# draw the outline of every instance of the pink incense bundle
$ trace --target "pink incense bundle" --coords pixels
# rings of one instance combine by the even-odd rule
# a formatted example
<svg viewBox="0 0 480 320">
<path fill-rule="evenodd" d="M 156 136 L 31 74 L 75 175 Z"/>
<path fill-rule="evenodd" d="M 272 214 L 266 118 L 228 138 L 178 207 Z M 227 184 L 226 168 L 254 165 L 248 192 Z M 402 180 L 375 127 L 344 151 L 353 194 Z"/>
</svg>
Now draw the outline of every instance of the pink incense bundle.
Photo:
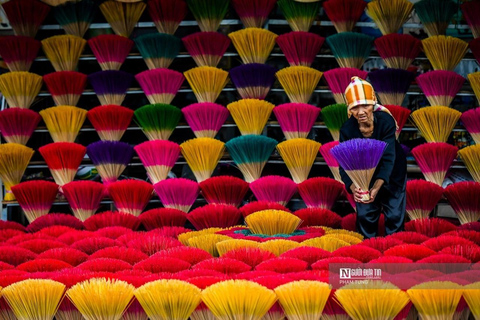
<svg viewBox="0 0 480 320">
<path fill-rule="evenodd" d="M 199 183 L 200 188 L 202 192 L 202 195 L 209 204 L 221 204 L 239 207 L 249 189 L 249 184 L 243 180 L 232 176 L 219 176 L 210 178 Z"/>
<path fill-rule="evenodd" d="M 73 212 L 75 217 L 82 221 L 84 221 L 93 215 L 98 210 L 101 201 L 105 195 L 105 188 L 103 184 L 96 182 L 86 180 L 88 181 L 73 181 L 64 185 L 62 188 L 63 193 L 69 204 Z"/>
<path fill-rule="evenodd" d="M 435 183 L 423 180 L 411 180 L 407 181 L 406 190 L 406 211 L 411 221 L 412 220 L 426 218 L 428 218 L 430 214 L 442 197 L 443 195 L 443 188 Z"/>
<path fill-rule="evenodd" d="M 94 108 L 88 111 L 87 117 L 95 129 L 102 141 L 119 141 L 130 124 L 134 113 L 134 111 L 125 107 L 117 105 L 103 105 Z"/>
<path fill-rule="evenodd" d="M 166 140 L 153 140 L 151 141 L 147 141 L 136 146 L 134 148 L 143 164 L 147 172 L 147 174 L 153 185 L 154 185 L 163 180 L 167 179 L 168 174 L 175 164 L 180 154 L 180 146 L 173 142 Z"/>
<path fill-rule="evenodd" d="M 207 66 L 216 67 L 225 53 L 231 42 L 229 37 L 218 32 L 197 32 L 182 38 L 183 44 L 198 66 Z"/>
<path fill-rule="evenodd" d="M 185 78 L 182 73 L 172 70 L 163 68 L 159 68 L 141 72 L 135 76 L 136 79 L 140 85 L 150 103 L 153 104 L 161 103 L 166 104 L 170 104 L 173 99 L 180 88 Z"/>
<path fill-rule="evenodd" d="M 287 140 L 289 139 L 302 138 L 307 138 L 321 110 L 321 109 L 311 105 L 303 103 L 287 103 L 278 106 L 273 109 L 273 111 Z"/>
<path fill-rule="evenodd" d="M 41 119 L 41 116 L 36 112 L 30 109 L 14 108 L 8 108 L 0 111 L 0 131 L 2 135 L 7 143 L 14 143 L 26 145 Z"/>
<path fill-rule="evenodd" d="M 304 201 L 307 207 L 331 209 L 335 203 L 338 198 L 343 194 L 344 186 L 342 183 L 337 181 L 337 180 L 325 177 L 314 177 L 306 180 L 298 185 L 298 191 L 301 197 Z"/>
<path fill-rule="evenodd" d="M 273 9 L 277 1 L 278 0 L 265 0 L 261 1 L 241 0 L 232 0 L 232 5 L 239 17 L 243 24 L 247 28 L 263 28 L 267 20 L 270 13 Z"/>
<path fill-rule="evenodd" d="M 480 144 L 480 108 L 473 108 L 475 109 L 471 109 L 464 112 L 463 113 L 461 117 L 461 121 L 463 125 L 467 130 L 476 144 Z"/>
<path fill-rule="evenodd" d="M 289 212 L 291 211 L 284 206 L 276 202 L 266 201 L 253 201 L 249 203 L 244 205 L 239 209 L 241 213 L 244 218 L 251 214 L 259 211 L 268 210 L 279 210 Z"/>
<path fill-rule="evenodd" d="M 164 33 L 173 35 L 181 22 L 185 17 L 188 11 L 187 5 L 184 0 L 148 0 L 147 4 L 148 8 L 147 9 L 159 33 Z"/>
<path fill-rule="evenodd" d="M 182 112 L 188 124 L 191 128 L 197 138 L 205 137 L 214 138 L 225 122 L 230 114 L 227 108 L 215 103 L 205 102 L 200 103 L 195 103 L 181 109 Z"/>
<path fill-rule="evenodd" d="M 57 106 L 67 105 L 68 106 L 76 106 L 86 86 L 87 79 L 87 75 L 79 72 L 71 71 L 58 71 L 43 76 L 43 80 L 54 101 Z"/>
<path fill-rule="evenodd" d="M 145 208 L 153 194 L 153 187 L 151 184 L 141 180 L 128 179 L 114 182 L 108 185 L 108 192 L 113 201 L 114 204 L 118 211 L 131 214 L 138 217 Z"/>
<path fill-rule="evenodd" d="M 255 196 L 259 201 L 266 201 L 277 202 L 285 207 L 297 190 L 297 184 L 290 179 L 285 177 L 272 175 L 273 176 L 266 176 L 256 180 L 250 183 L 250 188 Z"/>
<path fill-rule="evenodd" d="M 40 153 L 44 159 L 56 183 L 61 187 L 73 180 L 80 165 L 86 153 L 86 147 L 79 144 L 66 142 L 59 142 L 46 145 L 39 148 Z"/>
<path fill-rule="evenodd" d="M 291 66 L 303 66 L 310 67 L 315 59 L 322 46 L 326 39 L 314 33 L 299 31 L 294 31 L 289 33 L 278 36 L 276 41 Z"/>
<path fill-rule="evenodd" d="M 435 70 L 419 75 L 416 80 L 420 88 L 423 92 L 432 106 L 449 106 L 460 90 L 465 81 L 465 78 L 458 74 L 452 71 L 439 70 Z"/>
<path fill-rule="evenodd" d="M 397 139 L 400 134 L 403 128 L 411 113 L 411 112 L 412 111 L 407 108 L 401 106 L 395 105 L 384 105 L 390 112 L 396 121 L 397 122 L 398 130 L 397 128 L 396 133 Z"/>
<path fill-rule="evenodd" d="M 426 143 L 418 146 L 412 149 L 412 153 L 426 180 L 434 183 L 440 186 L 442 186 L 447 172 L 457 156 L 458 148 L 447 143 L 441 142 L 434 143 Z"/>
<path fill-rule="evenodd" d="M 0 38 L 0 55 L 10 71 L 29 71 L 32 64 L 36 57 L 41 46 L 41 42 L 31 37 L 21 36 L 4 36 Z"/>
<path fill-rule="evenodd" d="M 164 207 L 177 209 L 186 212 L 188 212 L 193 204 L 196 200 L 200 189 L 198 183 L 192 180 L 187 179 L 183 178 L 176 178 L 172 179 L 169 179 L 158 182 L 154 186 L 155 191 L 159 197 L 161 202 Z"/>
<path fill-rule="evenodd" d="M 30 223 L 42 216 L 47 215 L 52 205 L 56 198 L 58 191 L 58 185 L 52 182 L 40 180 L 29 181 L 23 182 L 12 187 L 11 191 L 12 191 L 17 201 L 24 212 L 27 219 Z"/>
<path fill-rule="evenodd" d="M 107 34 L 94 37 L 88 40 L 88 43 L 92 51 L 102 70 L 119 70 L 134 45 L 134 41 L 126 37 L 112 34 Z"/>
<path fill-rule="evenodd" d="M 191 222 L 196 229 L 199 230 L 216 227 L 217 228 L 226 228 L 236 226 L 240 220 L 241 216 L 240 212 L 235 206 L 220 204 L 208 204 L 208 205 L 194 209 L 187 215 L 187 219 Z"/>
<path fill-rule="evenodd" d="M 458 217 L 461 224 L 479 221 L 480 217 L 480 199 L 479 195 L 480 187 L 480 183 L 471 181 L 464 181 L 449 185 L 445 190 L 445 195 Z"/>
<path fill-rule="evenodd" d="M 338 145 L 340 143 L 337 141 L 331 141 L 333 142 L 329 142 L 322 145 L 319 150 L 326 163 L 330 169 L 336 181 L 342 182 L 341 177 L 339 171 L 339 165 L 337 161 L 333 155 L 331 154 L 330 150 Z"/>
<path fill-rule="evenodd" d="M 337 68 L 326 71 L 322 74 L 331 90 L 336 103 L 341 104 L 346 102 L 344 95 L 346 87 L 349 85 L 353 76 L 357 76 L 362 79 L 366 79 L 368 75 L 368 72 L 354 68 Z"/>
<path fill-rule="evenodd" d="M 407 70 L 413 61 L 420 53 L 422 46 L 421 40 L 418 39 L 408 34 L 401 34 L 394 33 L 386 35 L 380 37 L 375 40 L 375 46 L 380 56 L 381 56 L 388 68 L 401 69 Z"/>
</svg>

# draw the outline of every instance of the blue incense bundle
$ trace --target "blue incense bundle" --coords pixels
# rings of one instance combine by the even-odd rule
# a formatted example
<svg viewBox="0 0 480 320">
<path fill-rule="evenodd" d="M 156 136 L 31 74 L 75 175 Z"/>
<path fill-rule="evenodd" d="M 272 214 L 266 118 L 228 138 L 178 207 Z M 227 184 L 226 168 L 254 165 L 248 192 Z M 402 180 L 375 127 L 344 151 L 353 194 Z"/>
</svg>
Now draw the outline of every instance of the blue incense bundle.
<svg viewBox="0 0 480 320">
<path fill-rule="evenodd" d="M 126 92 L 131 85 L 134 78 L 132 74 L 123 71 L 113 70 L 107 70 L 94 73 L 89 75 L 88 78 L 102 106 L 103 105 L 121 105 L 126 95 Z"/>
<path fill-rule="evenodd" d="M 97 10 L 97 6 L 93 1 L 89 0 L 83 0 L 76 2 L 67 2 L 64 4 L 57 6 L 53 8 L 54 15 L 58 22 L 60 24 L 67 34 L 71 34 L 83 38 L 90 25 L 93 21 Z"/>
<path fill-rule="evenodd" d="M 396 105 L 401 106 L 406 94 L 411 84 L 415 77 L 413 73 L 402 69 L 392 69 L 388 68 L 373 71 L 369 73 L 369 78 L 378 96 L 381 103 L 385 105 Z"/>
<path fill-rule="evenodd" d="M 253 63 L 249 64 L 241 65 L 230 70 L 230 76 L 232 81 L 240 95 L 244 99 L 257 99 L 264 100 L 275 81 L 276 68 L 263 64 Z"/>
<path fill-rule="evenodd" d="M 345 171 L 352 181 L 354 185 L 365 192 L 361 200 L 368 201 L 370 198 L 369 192 L 371 179 L 387 145 L 385 142 L 373 139 L 352 139 L 341 143 L 337 146 L 331 149 L 331 152 L 339 164 Z"/>
<path fill-rule="evenodd" d="M 132 158 L 134 150 L 134 148 L 127 143 L 115 141 L 98 141 L 87 146 L 87 155 L 92 161 L 101 177 L 104 184 L 115 182 L 124 170 Z"/>
</svg>

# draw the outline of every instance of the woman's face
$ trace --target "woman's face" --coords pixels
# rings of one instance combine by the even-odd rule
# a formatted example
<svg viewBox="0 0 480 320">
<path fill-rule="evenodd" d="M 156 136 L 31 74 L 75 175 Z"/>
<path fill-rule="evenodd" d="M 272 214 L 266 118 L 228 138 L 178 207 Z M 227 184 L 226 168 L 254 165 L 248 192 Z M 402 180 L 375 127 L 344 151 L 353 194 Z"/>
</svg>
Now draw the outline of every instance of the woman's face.
<svg viewBox="0 0 480 320">
<path fill-rule="evenodd" d="M 371 105 L 358 105 L 354 107 L 351 108 L 350 111 L 353 117 L 360 123 L 366 123 L 371 122 L 372 119 L 373 121 L 373 105 L 369 104 Z"/>
</svg>

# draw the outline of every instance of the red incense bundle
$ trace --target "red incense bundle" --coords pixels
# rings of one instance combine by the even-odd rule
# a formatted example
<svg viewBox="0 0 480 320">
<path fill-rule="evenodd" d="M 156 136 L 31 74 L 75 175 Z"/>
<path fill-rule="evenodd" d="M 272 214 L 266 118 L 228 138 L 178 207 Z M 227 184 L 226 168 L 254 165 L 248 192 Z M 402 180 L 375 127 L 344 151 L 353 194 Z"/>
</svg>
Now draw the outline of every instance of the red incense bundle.
<svg viewBox="0 0 480 320">
<path fill-rule="evenodd" d="M 36 219 L 47 214 L 56 198 L 58 191 L 58 185 L 51 182 L 40 180 L 34 180 L 32 181 L 26 181 L 12 187 L 12 191 L 20 206 L 24 212 L 27 219 L 30 223 Z"/>
<path fill-rule="evenodd" d="M 60 71 L 58 72 L 54 72 L 43 76 L 43 79 L 56 105 L 59 106 L 65 105 L 72 106 L 76 106 L 86 86 L 87 76 L 85 74 L 73 71 Z"/>
<path fill-rule="evenodd" d="M 277 202 L 285 207 L 297 190 L 297 184 L 290 179 L 285 177 L 279 176 L 265 176 L 250 183 L 250 188 L 255 196 L 259 201 L 266 201 Z"/>
<path fill-rule="evenodd" d="M 221 204 L 239 207 L 249 189 L 249 184 L 243 180 L 232 176 L 216 176 L 218 177 L 213 177 L 201 182 L 199 185 L 202 192 L 202 195 L 209 204 Z"/>
<path fill-rule="evenodd" d="M 294 31 L 289 33 L 278 36 L 276 41 L 291 66 L 303 66 L 310 67 L 317 55 L 325 40 L 326 39 L 314 33 L 299 31 Z"/>
<path fill-rule="evenodd" d="M 308 208 L 309 207 L 331 209 L 335 203 L 338 198 L 343 194 L 344 185 L 336 180 L 330 178 L 322 177 L 314 177 L 306 180 L 298 185 L 298 191 Z"/>
<path fill-rule="evenodd" d="M 55 181 L 60 187 L 72 181 L 86 153 L 86 148 L 80 144 L 65 142 L 58 142 L 46 145 L 39 148 L 40 153 L 46 162 Z"/>
<path fill-rule="evenodd" d="M 186 2 L 183 0 L 149 0 L 147 3 L 148 9 L 147 9 L 158 31 L 159 32 L 173 35 L 177 29 L 180 23 L 185 17 L 188 10 Z"/>
<path fill-rule="evenodd" d="M 387 66 L 388 68 L 401 69 L 407 70 L 413 61 L 419 54 L 422 47 L 421 40 L 418 39 L 408 34 L 401 34 L 393 33 L 377 38 L 375 41 L 375 45 L 378 52 Z"/>
<path fill-rule="evenodd" d="M 210 228 L 225 228 L 232 227 L 238 224 L 241 217 L 240 211 L 235 207 L 230 205 L 216 204 L 210 204 L 205 206 L 197 208 L 193 210 L 187 215 L 187 219 L 191 222 L 196 229 L 199 230 Z"/>
<path fill-rule="evenodd" d="M 21 36 L 4 36 L 0 38 L 0 55 L 10 71 L 29 71 L 32 64 L 36 57 L 41 46 L 41 42 L 31 37 Z"/>
<path fill-rule="evenodd" d="M 396 133 L 397 139 L 400 134 L 403 128 L 411 113 L 411 111 L 407 108 L 401 106 L 395 105 L 384 105 L 390 112 L 396 121 L 397 122 L 398 130 L 397 128 Z"/>
<path fill-rule="evenodd" d="M 128 213 L 138 217 L 147 205 L 153 194 L 153 186 L 145 181 L 130 179 L 123 180 L 114 182 L 108 185 L 108 192 L 112 199 L 117 209 L 121 212 Z"/>
<path fill-rule="evenodd" d="M 95 213 L 99 207 L 101 201 L 104 197 L 106 191 L 104 186 L 100 183 L 92 181 L 72 181 L 72 182 L 65 184 L 62 188 L 63 193 L 69 204 L 73 212 L 75 217 L 82 221 L 85 221 Z"/>
<path fill-rule="evenodd" d="M 423 180 L 411 180 L 407 181 L 406 192 L 406 212 L 411 220 L 426 218 L 428 218 L 431 212 L 440 200 L 443 194 L 443 188 L 435 183 Z"/>
<path fill-rule="evenodd" d="M 331 154 L 330 150 L 338 145 L 340 143 L 337 141 L 331 141 L 333 142 L 326 143 L 321 146 L 319 150 L 326 163 L 330 169 L 335 179 L 336 180 L 343 183 L 340 176 L 339 169 L 339 165 L 337 161 L 333 155 Z"/>
<path fill-rule="evenodd" d="M 362 79 L 367 79 L 368 72 L 364 71 L 354 68 L 336 68 L 327 71 L 322 74 L 331 90 L 334 98 L 337 104 L 347 103 L 346 102 L 344 95 L 346 88 L 350 83 L 353 76 L 357 76 Z"/>
<path fill-rule="evenodd" d="M 274 113 L 286 138 L 288 139 L 303 138 L 307 138 L 307 137 L 320 113 L 321 109 L 308 104 L 300 103 L 287 103 L 278 106 L 273 109 L 273 113 Z"/>
<path fill-rule="evenodd" d="M 126 37 L 110 34 L 100 35 L 88 40 L 88 43 L 102 70 L 119 70 L 134 45 L 134 41 Z"/>
<path fill-rule="evenodd" d="M 426 180 L 434 183 L 442 187 L 446 174 L 454 160 L 457 156 L 458 148 L 452 145 L 442 142 L 438 142 L 434 143 L 426 143 L 412 149 L 412 153 Z"/>
<path fill-rule="evenodd" d="M 6 14 L 9 22 L 16 36 L 26 36 L 34 38 L 36 35 L 43 21 L 48 14 L 50 10 L 49 6 L 37 0 L 17 0 L 15 1 L 9 1 L 2 4 L 2 7 Z"/>
<path fill-rule="evenodd" d="M 364 12 L 367 4 L 364 0 L 328 0 L 323 3 L 323 7 L 328 17 L 332 22 L 335 28 L 338 33 L 344 32 L 348 32 L 352 31 L 356 23 L 360 18 Z"/>
<path fill-rule="evenodd" d="M 239 17 L 243 24 L 247 28 L 262 28 L 267 20 L 270 13 L 273 9 L 277 1 L 277 0 L 251 1 L 249 0 L 232 0 L 232 5 Z"/>
<path fill-rule="evenodd" d="M 0 111 L 0 131 L 5 140 L 9 143 L 14 143 L 26 145 L 32 134 L 40 121 L 41 117 L 38 113 L 29 109 L 13 108 L 8 108 Z"/>
<path fill-rule="evenodd" d="M 182 38 L 183 44 L 198 66 L 207 66 L 216 67 L 225 53 L 231 42 L 229 37 L 217 32 L 197 32 Z"/>
<path fill-rule="evenodd" d="M 100 137 L 101 141 L 120 141 L 124 133 L 130 124 L 134 114 L 133 110 L 117 105 L 103 105 L 94 108 L 88 111 L 87 116 L 88 119 L 91 123 Z"/>
</svg>

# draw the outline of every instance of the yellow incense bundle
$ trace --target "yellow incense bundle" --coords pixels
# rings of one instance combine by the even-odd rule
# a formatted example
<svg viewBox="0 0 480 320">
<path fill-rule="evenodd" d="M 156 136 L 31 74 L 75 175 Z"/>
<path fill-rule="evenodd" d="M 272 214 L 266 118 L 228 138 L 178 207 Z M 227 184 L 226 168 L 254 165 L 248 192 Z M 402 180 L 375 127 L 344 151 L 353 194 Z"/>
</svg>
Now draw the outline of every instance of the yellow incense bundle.
<svg viewBox="0 0 480 320">
<path fill-rule="evenodd" d="M 262 132 L 275 106 L 272 104 L 264 100 L 254 99 L 244 99 L 230 103 L 227 107 L 235 122 L 239 130 L 242 135 L 260 135 Z"/>
<path fill-rule="evenodd" d="M 187 163 L 193 172 L 196 178 L 199 183 L 211 177 L 212 174 L 224 153 L 225 145 L 222 141 L 210 138 L 195 138 L 185 142 L 180 145 L 182 154 L 184 157 Z"/>
<path fill-rule="evenodd" d="M 291 66 L 293 67 L 288 67 L 281 70 L 276 73 L 277 78 L 284 89 L 291 102 L 300 103 L 308 103 L 323 74 L 323 73 L 313 68 L 302 66 Z"/>
<path fill-rule="evenodd" d="M 295 183 L 300 183 L 307 180 L 309 173 L 318 153 L 321 144 L 313 140 L 301 138 L 292 139 L 282 142 L 277 145 L 277 149 L 285 163 Z"/>
<path fill-rule="evenodd" d="M 48 58 L 56 71 L 75 71 L 80 57 L 87 42 L 85 39 L 71 35 L 60 35 L 58 36 L 53 36 L 42 40 L 42 48 Z"/>
<path fill-rule="evenodd" d="M 54 142 L 74 142 L 85 120 L 87 114 L 87 110 L 72 106 L 58 106 L 54 107 L 48 108 L 39 112 L 45 123 Z"/>
<path fill-rule="evenodd" d="M 26 146 L 14 143 L 7 143 L 5 144 L 0 144 L 0 178 L 4 184 L 6 192 L 4 199 L 6 201 L 11 201 L 16 199 L 11 191 L 12 186 L 19 184 L 34 152 L 34 150 Z"/>
</svg>

